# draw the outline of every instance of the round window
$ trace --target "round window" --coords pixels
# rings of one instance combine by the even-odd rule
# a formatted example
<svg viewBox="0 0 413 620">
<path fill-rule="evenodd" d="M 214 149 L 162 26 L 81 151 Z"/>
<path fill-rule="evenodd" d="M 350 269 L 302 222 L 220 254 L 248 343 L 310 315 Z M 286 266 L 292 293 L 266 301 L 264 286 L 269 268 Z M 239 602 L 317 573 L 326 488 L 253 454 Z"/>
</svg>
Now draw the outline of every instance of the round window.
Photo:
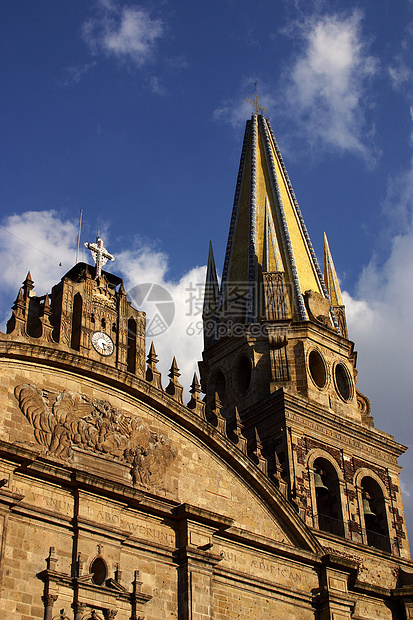
<svg viewBox="0 0 413 620">
<path fill-rule="evenodd" d="M 107 574 L 107 570 L 106 565 L 103 559 L 98 557 L 93 561 L 89 572 L 93 574 L 93 583 L 97 585 L 103 585 L 106 580 Z"/>
<path fill-rule="evenodd" d="M 308 363 L 311 376 L 315 384 L 321 389 L 326 385 L 327 378 L 326 367 L 323 358 L 319 352 L 315 350 L 310 352 Z"/>
<path fill-rule="evenodd" d="M 338 363 L 335 368 L 335 382 L 337 390 L 340 396 L 346 401 L 350 400 L 352 396 L 352 385 L 350 377 L 346 367 L 342 364 Z"/>
</svg>

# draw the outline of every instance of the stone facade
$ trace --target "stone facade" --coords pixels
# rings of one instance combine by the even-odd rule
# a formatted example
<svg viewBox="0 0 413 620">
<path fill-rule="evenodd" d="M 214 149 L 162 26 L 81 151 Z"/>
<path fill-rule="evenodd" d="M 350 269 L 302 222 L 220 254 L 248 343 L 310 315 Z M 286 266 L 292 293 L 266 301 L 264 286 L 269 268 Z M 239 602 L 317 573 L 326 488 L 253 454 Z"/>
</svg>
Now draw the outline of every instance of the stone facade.
<svg viewBox="0 0 413 620">
<path fill-rule="evenodd" d="M 120 278 L 104 272 L 97 278 L 94 269 L 80 262 L 45 297 L 36 297 L 30 273 L 19 291 L 6 334 L 0 334 L 0 437 L 1 617 L 13 620 L 108 620 L 225 620 L 229 619 L 266 620 L 395 620 L 413 618 L 413 565 L 410 558 L 399 483 L 397 457 L 406 449 L 390 436 L 375 429 L 368 399 L 357 391 L 354 346 L 331 320 L 330 307 L 318 290 L 304 295 L 301 310 L 307 317 L 292 316 L 294 293 L 282 295 L 288 279 L 283 271 L 272 270 L 269 256 L 263 280 L 264 317 L 255 323 L 245 322 L 242 335 L 215 332 L 208 335 L 200 369 L 202 389 L 196 376 L 185 400 L 175 358 L 164 390 L 154 348 L 150 347 L 145 368 L 145 316 L 129 304 Z M 208 302 L 209 321 L 218 307 L 217 286 Z M 237 188 L 247 205 L 247 188 Z"/>
</svg>

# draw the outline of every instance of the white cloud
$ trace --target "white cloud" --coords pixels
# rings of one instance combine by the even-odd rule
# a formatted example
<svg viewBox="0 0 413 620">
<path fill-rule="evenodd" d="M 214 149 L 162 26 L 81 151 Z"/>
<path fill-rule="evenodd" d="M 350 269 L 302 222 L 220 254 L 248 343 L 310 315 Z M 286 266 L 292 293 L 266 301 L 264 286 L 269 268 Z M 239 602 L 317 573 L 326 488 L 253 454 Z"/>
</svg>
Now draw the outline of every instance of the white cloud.
<svg viewBox="0 0 413 620">
<path fill-rule="evenodd" d="M 344 291 L 343 298 L 346 308 L 350 338 L 355 341 L 358 352 L 359 388 L 371 401 L 373 417 L 377 428 L 393 435 L 397 441 L 411 448 L 406 456 L 401 457 L 402 472 L 401 479 L 404 491 L 404 507 L 408 526 L 413 527 L 413 380 L 413 330 L 412 326 L 413 308 L 413 160 L 411 167 L 394 182 L 389 183 L 383 212 L 389 217 L 389 230 L 393 237 L 388 243 L 387 259 L 380 261 L 377 254 L 362 271 L 354 298 Z M 397 225 L 398 233 L 394 233 Z"/>
<path fill-rule="evenodd" d="M 186 273 L 177 283 L 167 278 L 168 260 L 165 254 L 147 247 L 142 247 L 137 251 L 126 251 L 116 256 L 118 272 L 123 276 L 126 290 L 133 292 L 135 286 L 147 283 L 154 283 L 163 287 L 173 300 L 175 312 L 173 321 L 169 328 L 158 335 L 153 336 L 148 335 L 147 349 L 153 339 L 160 362 L 158 368 L 163 372 L 163 384 L 165 388 L 169 381 L 167 374 L 175 355 L 181 374 L 181 381 L 187 392 L 195 370 L 198 374 L 197 362 L 201 359 L 202 344 L 202 299 L 206 270 L 205 266 L 195 268 Z M 138 308 L 147 312 L 147 327 L 149 327 L 158 309 L 155 303 L 147 300 Z"/>
<path fill-rule="evenodd" d="M 357 153 L 371 163 L 374 157 L 372 150 L 372 140 L 373 128 L 368 129 L 365 115 L 368 102 L 367 81 L 377 73 L 378 61 L 368 53 L 368 44 L 362 39 L 361 26 L 361 14 L 356 10 L 350 17 L 335 15 L 316 17 L 306 20 L 298 30 L 304 42 L 304 49 L 290 66 L 283 76 L 285 100 L 284 113 L 292 117 L 298 124 L 300 133 L 305 135 L 311 143 Z"/>
<path fill-rule="evenodd" d="M 405 62 L 402 58 L 398 57 L 394 59 L 394 64 L 388 68 L 389 75 L 392 83 L 393 87 L 397 90 L 406 84 L 410 83 L 412 80 L 412 73 L 411 69 Z"/>
<path fill-rule="evenodd" d="M 65 75 L 66 77 L 62 80 L 58 81 L 59 85 L 64 86 L 68 86 L 79 83 L 82 76 L 86 74 L 88 71 L 96 66 L 96 61 L 92 61 L 91 63 L 87 63 L 81 66 L 71 66 L 64 69 Z"/>
<path fill-rule="evenodd" d="M 47 292 L 75 262 L 76 255 L 77 227 L 73 221 L 61 219 L 54 210 L 38 212 L 29 211 L 19 215 L 13 215 L 3 220 L 0 230 L 0 247 L 1 293 L 0 298 L 3 305 L 8 298 L 7 307 L 2 307 L 1 318 L 7 310 L 8 318 L 10 314 L 8 310 L 16 296 L 20 285 L 30 269 L 40 290 Z"/>
<path fill-rule="evenodd" d="M 152 76 L 149 81 L 149 87 L 152 93 L 158 95 L 163 96 L 167 93 L 167 89 L 166 88 L 163 84 L 160 78 L 156 76 Z"/>
<path fill-rule="evenodd" d="M 109 0 L 101 0 L 98 4 L 99 9 L 95 17 L 84 23 L 82 29 L 83 37 L 94 55 L 102 53 L 108 56 L 113 56 L 121 60 L 131 61 L 136 65 L 141 66 L 152 59 L 157 40 L 161 38 L 164 32 L 164 25 L 161 19 L 151 17 L 148 11 L 143 8 L 131 6 L 121 6 L 117 3 Z"/>
</svg>

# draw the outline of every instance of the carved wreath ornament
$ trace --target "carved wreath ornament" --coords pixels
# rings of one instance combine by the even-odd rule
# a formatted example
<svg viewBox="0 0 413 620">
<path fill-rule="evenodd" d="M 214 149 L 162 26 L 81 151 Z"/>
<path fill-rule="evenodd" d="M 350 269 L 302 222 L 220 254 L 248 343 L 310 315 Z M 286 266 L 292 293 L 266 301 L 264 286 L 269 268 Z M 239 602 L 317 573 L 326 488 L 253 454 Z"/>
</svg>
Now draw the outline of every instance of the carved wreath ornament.
<svg viewBox="0 0 413 620">
<path fill-rule="evenodd" d="M 109 402 L 95 399 L 89 399 L 77 393 L 64 391 L 59 393 L 41 391 L 31 384 L 17 385 L 14 392 L 19 402 L 20 409 L 34 428 L 34 434 L 38 443 L 46 448 L 47 453 L 64 459 L 71 458 L 74 447 L 107 456 L 131 466 L 131 473 L 134 484 L 148 486 L 161 478 L 176 456 L 176 451 L 167 437 L 149 429 L 139 417 L 131 417 L 120 409 L 111 406 Z"/>
</svg>

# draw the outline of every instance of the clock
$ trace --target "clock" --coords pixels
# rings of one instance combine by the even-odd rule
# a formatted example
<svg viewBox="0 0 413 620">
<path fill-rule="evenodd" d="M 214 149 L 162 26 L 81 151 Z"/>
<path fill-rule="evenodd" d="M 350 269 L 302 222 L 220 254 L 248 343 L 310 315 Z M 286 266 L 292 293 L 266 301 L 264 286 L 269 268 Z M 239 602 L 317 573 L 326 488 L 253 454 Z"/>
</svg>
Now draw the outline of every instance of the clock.
<svg viewBox="0 0 413 620">
<path fill-rule="evenodd" d="M 105 356 L 109 356 L 113 353 L 114 349 L 114 344 L 111 338 L 105 332 L 97 331 L 92 334 L 91 339 L 92 345 L 96 351 L 100 354 Z"/>
</svg>

